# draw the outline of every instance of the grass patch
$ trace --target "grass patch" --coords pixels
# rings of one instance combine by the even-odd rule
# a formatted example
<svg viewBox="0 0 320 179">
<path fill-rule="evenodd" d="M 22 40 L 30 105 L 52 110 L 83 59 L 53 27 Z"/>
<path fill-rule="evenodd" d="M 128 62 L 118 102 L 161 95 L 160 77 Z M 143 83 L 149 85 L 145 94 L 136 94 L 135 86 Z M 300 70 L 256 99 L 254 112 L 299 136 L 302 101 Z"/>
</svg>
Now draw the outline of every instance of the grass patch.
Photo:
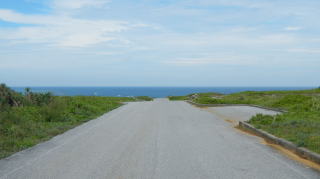
<svg viewBox="0 0 320 179">
<path fill-rule="evenodd" d="M 189 100 L 189 97 L 187 96 L 169 96 L 168 99 L 173 101 L 182 100 Z"/>
<path fill-rule="evenodd" d="M 148 96 L 136 96 L 135 99 L 139 101 L 151 101 L 154 99 Z"/>
<path fill-rule="evenodd" d="M 206 93 L 198 94 L 193 100 L 194 102 L 202 104 L 247 104 L 258 105 L 266 107 L 281 109 L 288 111 L 288 112 L 274 116 L 258 114 L 250 119 L 249 123 L 256 127 L 266 131 L 274 135 L 288 140 L 301 147 L 307 148 L 315 152 L 320 153 L 320 89 L 313 89 L 311 90 L 287 91 L 276 91 L 256 92 L 250 91 L 237 93 L 226 95 L 218 95 L 210 93 Z"/>
<path fill-rule="evenodd" d="M 223 95 L 222 94 L 216 93 L 193 93 L 195 94 L 191 94 L 184 96 L 168 96 L 168 99 L 173 101 L 178 100 L 192 100 L 203 99 L 207 97 L 214 98 L 212 97 L 219 98 Z M 206 103 L 201 103 L 204 104 Z"/>
<path fill-rule="evenodd" d="M 137 101 L 137 98 L 115 97 L 76 96 L 74 97 L 62 96 L 64 97 L 53 96 L 47 93 L 46 94 L 34 93 L 28 91 L 24 94 L 17 93 L 2 85 L 0 87 L 0 158 L 6 157 L 14 153 L 32 146 L 41 142 L 49 139 L 87 121 L 95 118 L 122 105 L 122 102 L 133 101 Z M 147 99 L 145 98 L 140 98 L 139 100 Z"/>
</svg>

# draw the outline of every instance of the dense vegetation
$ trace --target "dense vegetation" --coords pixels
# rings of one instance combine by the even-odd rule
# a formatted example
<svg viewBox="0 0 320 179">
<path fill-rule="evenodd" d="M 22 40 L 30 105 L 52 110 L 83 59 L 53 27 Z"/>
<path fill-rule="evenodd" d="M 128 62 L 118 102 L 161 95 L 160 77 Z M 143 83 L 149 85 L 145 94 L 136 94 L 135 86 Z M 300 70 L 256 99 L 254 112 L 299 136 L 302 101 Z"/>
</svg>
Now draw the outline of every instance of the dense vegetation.
<svg viewBox="0 0 320 179">
<path fill-rule="evenodd" d="M 305 147 L 313 151 L 320 153 L 320 89 L 311 89 L 313 90 L 290 91 L 278 91 L 256 92 L 243 92 L 226 95 L 218 95 L 214 93 L 195 94 L 196 97 L 192 99 L 189 97 L 187 98 L 195 102 L 203 104 L 251 104 L 274 108 L 286 110 L 288 112 L 275 116 L 263 115 L 259 114 L 251 118 L 249 122 L 256 127 L 269 132 L 279 137 L 281 137 L 293 142 L 301 147 Z"/>
<path fill-rule="evenodd" d="M 2 84 L 0 87 L 0 159 L 13 153 L 34 145 L 50 138 L 82 123 L 95 118 L 105 113 L 122 105 L 121 102 L 151 99 L 146 97 L 130 98 L 110 97 L 76 96 L 78 97 L 58 96 L 54 96 L 49 93 L 34 93 L 29 90 L 31 89 L 26 89 L 24 94 L 21 94 L 14 91 Z"/>
</svg>

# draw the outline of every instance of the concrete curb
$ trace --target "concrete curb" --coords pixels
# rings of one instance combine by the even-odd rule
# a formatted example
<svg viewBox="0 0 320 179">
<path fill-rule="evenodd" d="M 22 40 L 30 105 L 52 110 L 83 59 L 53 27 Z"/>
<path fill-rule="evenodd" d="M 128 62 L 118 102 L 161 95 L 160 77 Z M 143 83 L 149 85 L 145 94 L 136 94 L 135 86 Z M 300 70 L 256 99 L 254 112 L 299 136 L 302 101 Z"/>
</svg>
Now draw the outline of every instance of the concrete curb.
<svg viewBox="0 0 320 179">
<path fill-rule="evenodd" d="M 281 113 L 288 112 L 288 111 L 280 109 L 265 107 L 257 105 L 243 104 L 201 104 L 193 102 L 193 101 L 188 100 L 185 102 L 187 102 L 193 105 L 200 107 L 216 107 L 231 106 L 246 106 L 255 107 L 268 110 L 274 111 L 281 112 Z"/>
<path fill-rule="evenodd" d="M 275 144 L 277 144 L 293 152 L 299 156 L 303 158 L 307 159 L 314 162 L 318 164 L 320 164 L 320 154 L 318 154 L 307 149 L 302 147 L 299 147 L 294 144 L 293 143 L 281 138 L 279 138 L 262 130 L 258 129 L 251 125 L 245 122 L 240 121 L 239 123 L 239 127 L 256 135 L 261 137 L 265 139 L 269 142 L 271 142 Z"/>
</svg>

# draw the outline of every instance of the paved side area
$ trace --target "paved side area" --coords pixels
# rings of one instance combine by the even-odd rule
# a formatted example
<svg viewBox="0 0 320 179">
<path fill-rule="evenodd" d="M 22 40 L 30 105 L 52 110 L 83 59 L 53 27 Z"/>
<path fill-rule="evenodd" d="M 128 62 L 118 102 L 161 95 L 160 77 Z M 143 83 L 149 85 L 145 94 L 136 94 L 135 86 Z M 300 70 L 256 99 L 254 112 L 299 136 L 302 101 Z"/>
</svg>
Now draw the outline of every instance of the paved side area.
<svg viewBox="0 0 320 179">
<path fill-rule="evenodd" d="M 253 116 L 257 114 L 275 115 L 281 113 L 275 111 L 263 109 L 262 108 L 247 106 L 225 106 L 221 107 L 208 107 L 204 109 L 226 120 L 239 121 L 246 121 L 250 119 Z"/>
<path fill-rule="evenodd" d="M 171 102 L 165 99 L 158 99 L 152 102 L 144 102 L 130 103 L 98 118 L 56 137 L 49 141 L 0 161 L 0 178 L 17 179 L 21 178 L 40 179 L 82 179 L 95 178 L 120 179 L 206 179 L 210 178 L 229 179 L 307 179 L 319 179 L 320 173 L 287 158 L 273 149 L 260 143 L 260 140 L 255 137 L 240 133 L 232 128 L 230 124 L 209 112 L 196 108 L 185 102 Z"/>
</svg>

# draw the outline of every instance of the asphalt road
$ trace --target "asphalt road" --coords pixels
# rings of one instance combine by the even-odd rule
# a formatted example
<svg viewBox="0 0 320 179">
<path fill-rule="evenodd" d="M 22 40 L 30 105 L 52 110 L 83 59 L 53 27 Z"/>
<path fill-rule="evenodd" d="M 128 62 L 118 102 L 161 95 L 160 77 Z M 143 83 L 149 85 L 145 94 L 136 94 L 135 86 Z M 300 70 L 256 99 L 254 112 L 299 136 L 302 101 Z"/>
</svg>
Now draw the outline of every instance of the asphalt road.
<svg viewBox="0 0 320 179">
<path fill-rule="evenodd" d="M 239 178 L 248 179 L 298 179 L 307 178 L 320 179 L 320 173 L 301 164 L 287 158 L 274 149 L 260 143 L 258 138 L 239 132 L 223 119 L 213 113 L 192 106 L 184 102 L 170 102 L 165 99 L 158 99 L 152 102 L 144 102 L 130 103 L 98 118 L 58 136 L 47 142 L 38 145 L 32 148 L 18 153 L 6 159 L 0 161 L 0 178 L 61 179 L 87 179 L 91 178 L 118 179 L 199 179 L 203 178 L 218 179 L 235 179 Z"/>
<path fill-rule="evenodd" d="M 273 111 L 259 108 L 255 107 L 245 106 L 226 106 L 222 107 L 207 107 L 204 109 L 214 114 L 220 118 L 222 119 L 234 121 L 238 122 L 239 121 L 246 121 L 250 119 L 253 116 L 260 113 L 260 114 L 273 115 L 280 114 L 280 112 Z"/>
</svg>

